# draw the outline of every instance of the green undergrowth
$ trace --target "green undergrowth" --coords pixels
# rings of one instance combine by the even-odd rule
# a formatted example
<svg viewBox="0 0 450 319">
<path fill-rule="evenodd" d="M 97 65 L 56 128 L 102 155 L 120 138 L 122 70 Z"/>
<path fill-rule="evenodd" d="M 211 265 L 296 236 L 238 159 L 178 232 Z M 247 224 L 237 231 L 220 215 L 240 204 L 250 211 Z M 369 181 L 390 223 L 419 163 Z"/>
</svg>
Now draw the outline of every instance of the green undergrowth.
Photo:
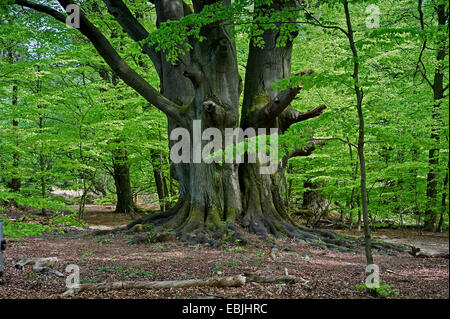
<svg viewBox="0 0 450 319">
<path fill-rule="evenodd" d="M 395 297 L 399 295 L 399 292 L 392 287 L 391 285 L 383 283 L 381 280 L 376 287 L 369 287 L 365 284 L 356 285 L 356 290 L 361 292 L 365 292 L 370 295 L 376 297 L 385 298 L 392 297 L 390 296 Z"/>
<path fill-rule="evenodd" d="M 77 214 L 74 212 L 70 214 L 56 214 L 48 220 L 48 223 L 44 224 L 40 222 L 35 220 L 27 221 L 18 221 L 9 219 L 4 216 L 0 216 L 0 221 L 3 221 L 4 229 L 4 236 L 11 238 L 21 238 L 41 236 L 46 232 L 55 230 L 64 233 L 64 231 L 59 227 L 63 226 L 67 226 L 84 227 L 85 225 L 78 219 Z M 24 215 L 28 218 L 32 218 L 37 215 Z"/>
</svg>

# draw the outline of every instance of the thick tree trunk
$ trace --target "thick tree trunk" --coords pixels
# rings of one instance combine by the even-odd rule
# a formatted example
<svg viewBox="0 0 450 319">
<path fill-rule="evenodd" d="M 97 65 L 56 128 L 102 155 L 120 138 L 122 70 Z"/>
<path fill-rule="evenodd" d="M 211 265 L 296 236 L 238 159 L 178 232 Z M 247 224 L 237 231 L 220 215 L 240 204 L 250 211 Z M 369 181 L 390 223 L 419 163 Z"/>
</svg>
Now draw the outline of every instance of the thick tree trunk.
<svg viewBox="0 0 450 319">
<path fill-rule="evenodd" d="M 113 160 L 113 177 L 114 179 L 117 197 L 117 203 L 115 213 L 122 213 L 129 214 L 134 216 L 134 205 L 133 196 L 131 188 L 130 177 L 130 173 L 128 160 L 126 150 L 120 149 L 115 152 Z"/>
<path fill-rule="evenodd" d="M 273 30 L 265 30 L 262 36 L 265 44 L 262 48 L 255 43 L 255 38 L 251 39 L 246 69 L 246 78 L 242 111 L 241 128 L 245 130 L 252 127 L 256 131 L 260 128 L 277 128 L 280 133 L 289 127 L 285 123 L 295 112 L 291 107 L 287 107 L 277 116 L 273 117 L 271 112 L 267 112 L 269 104 L 274 101 L 273 107 L 276 108 L 282 101 L 277 99 L 279 92 L 273 89 L 272 84 L 277 81 L 291 76 L 292 41 L 288 41 L 285 46 L 277 46 L 280 35 L 280 31 L 276 26 Z M 263 236 L 284 234 L 292 237 L 296 236 L 301 237 L 299 230 L 288 214 L 282 194 L 284 167 L 280 166 L 277 172 L 273 174 L 260 174 L 260 163 L 242 163 L 239 169 L 240 178 L 243 195 L 243 208 L 244 212 L 242 223 L 244 227 L 248 227 L 250 231 Z M 271 8 L 278 10 L 295 4 L 290 3 L 275 1 Z M 268 7 L 258 7 L 254 9 L 261 13 Z M 290 35 L 295 38 L 295 33 Z"/>
<path fill-rule="evenodd" d="M 194 49 L 181 58 L 184 62 L 174 65 L 168 62 L 163 51 L 157 59 L 161 67 L 160 76 L 161 92 L 165 97 L 183 107 L 183 113 L 186 119 L 183 127 L 189 132 L 191 137 L 195 136 L 193 120 L 201 120 L 201 131 L 209 127 L 217 127 L 223 131 L 226 127 L 233 128 L 237 127 L 240 89 L 240 79 L 238 71 L 235 45 L 228 30 L 217 22 L 202 28 L 202 34 L 207 40 L 200 42 L 194 39 L 189 39 Z M 241 203 L 236 164 L 219 164 L 193 163 L 194 158 L 207 142 L 196 144 L 192 139 L 188 163 L 180 163 L 172 164 L 171 171 L 173 177 L 179 182 L 180 200 L 176 206 L 161 214 L 152 217 L 155 223 L 164 227 L 176 229 L 183 238 L 203 240 L 201 233 L 223 229 L 226 221 L 234 221 L 241 211 Z M 163 21 L 179 19 L 193 10 L 179 1 L 156 1 L 158 27 Z M 173 129 L 180 127 L 180 123 L 169 116 L 168 121 L 169 137 Z M 195 10 L 200 10 L 204 4 L 196 3 Z M 170 148 L 178 141 L 169 141 Z"/>
<path fill-rule="evenodd" d="M 260 174 L 261 163 L 221 164 L 193 163 L 193 159 L 205 145 L 205 140 L 198 144 L 192 139 L 189 163 L 172 164 L 171 173 L 179 181 L 180 199 L 177 205 L 163 213 L 151 215 L 127 225 L 131 227 L 137 223 L 151 222 L 160 227 L 175 229 L 182 239 L 199 242 L 208 241 L 208 236 L 218 240 L 230 228 L 239 233 L 235 225 L 239 225 L 263 237 L 270 235 L 284 235 L 317 243 L 322 242 L 330 246 L 351 244 L 347 241 L 339 239 L 330 232 L 312 230 L 296 225 L 288 215 L 283 197 L 283 185 L 284 171 L 289 156 L 307 156 L 313 151 L 315 143 L 291 152 L 273 174 Z M 235 44 L 227 29 L 217 22 L 202 28 L 201 34 L 207 39 L 201 42 L 190 39 L 193 49 L 182 58 L 183 62 L 175 65 L 167 63 L 163 52 L 159 59 L 160 66 L 161 93 L 170 100 L 182 106 L 183 114 L 187 120 L 183 126 L 194 140 L 194 120 L 201 120 L 201 131 L 211 127 L 219 129 L 224 137 L 226 128 L 236 129 L 239 121 L 239 99 L 242 89 L 238 71 Z M 291 124 L 320 115 L 325 105 L 301 114 L 288 105 L 302 87 L 290 87 L 281 93 L 271 88 L 274 82 L 291 76 L 290 71 L 292 42 L 288 41 L 286 46 L 277 46 L 279 28 L 264 31 L 265 46 L 261 48 L 251 43 L 247 66 L 244 98 L 240 129 L 277 128 L 283 133 Z M 164 1 L 156 2 L 159 23 L 171 19 L 180 19 L 189 9 L 180 1 L 172 1 L 170 6 Z M 295 5 L 294 2 L 275 1 L 273 8 L 280 10 L 285 7 Z M 180 123 L 169 117 L 169 135 Z M 197 13 L 201 9 L 203 1 L 194 1 L 194 7 Z M 173 146 L 176 141 L 170 141 L 169 146 Z M 313 71 L 308 71 L 302 74 L 309 74 Z"/>
</svg>

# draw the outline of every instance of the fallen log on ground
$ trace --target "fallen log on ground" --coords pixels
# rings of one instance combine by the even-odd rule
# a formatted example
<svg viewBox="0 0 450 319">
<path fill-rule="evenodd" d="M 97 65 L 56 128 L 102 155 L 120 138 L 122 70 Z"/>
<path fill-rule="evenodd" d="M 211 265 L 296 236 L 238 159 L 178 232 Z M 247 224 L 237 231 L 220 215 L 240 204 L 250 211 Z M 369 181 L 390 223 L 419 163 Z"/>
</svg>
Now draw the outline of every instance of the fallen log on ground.
<svg viewBox="0 0 450 319">
<path fill-rule="evenodd" d="M 80 284 L 70 288 L 61 295 L 63 297 L 73 295 L 79 292 L 84 291 L 103 290 L 107 289 L 111 290 L 132 289 L 150 289 L 173 288 L 204 287 L 240 287 L 249 282 L 256 283 L 278 283 L 283 282 L 289 284 L 300 282 L 309 288 L 308 281 L 299 277 L 289 276 L 271 276 L 251 274 L 246 274 L 245 276 L 241 275 L 225 277 L 214 277 L 203 279 L 196 279 L 173 281 L 126 281 L 95 283 L 88 283 Z"/>
<path fill-rule="evenodd" d="M 433 252 L 421 251 L 421 249 L 419 247 L 411 246 L 411 251 L 408 253 L 410 254 L 414 257 L 417 258 L 445 258 L 449 259 L 449 253 L 437 252 Z"/>
<path fill-rule="evenodd" d="M 62 277 L 65 275 L 60 272 L 51 268 L 49 268 L 58 262 L 58 258 L 56 257 L 41 258 L 35 257 L 31 257 L 33 258 L 24 258 L 15 264 L 15 268 L 20 269 L 18 270 L 23 270 L 25 266 L 29 264 L 33 264 L 32 268 L 34 272 L 38 272 L 49 275 L 56 275 L 60 277 Z"/>
<path fill-rule="evenodd" d="M 224 277 L 215 277 L 204 279 L 197 279 L 173 281 L 123 281 L 108 283 L 107 282 L 101 283 L 89 283 L 81 284 L 69 289 L 61 295 L 64 296 L 72 295 L 77 292 L 86 291 L 110 289 L 114 290 L 127 289 L 150 289 L 173 288 L 202 287 L 239 287 L 244 285 L 246 281 L 246 277 L 239 275 L 238 276 Z"/>
<path fill-rule="evenodd" d="M 40 258 L 36 257 L 32 257 L 30 258 L 24 258 L 19 261 L 15 264 L 15 267 L 20 270 L 23 270 L 24 266 L 28 265 L 29 264 L 33 264 L 33 268 L 36 267 L 48 267 L 54 265 L 57 261 L 58 263 L 58 258 L 56 257 Z"/>
</svg>

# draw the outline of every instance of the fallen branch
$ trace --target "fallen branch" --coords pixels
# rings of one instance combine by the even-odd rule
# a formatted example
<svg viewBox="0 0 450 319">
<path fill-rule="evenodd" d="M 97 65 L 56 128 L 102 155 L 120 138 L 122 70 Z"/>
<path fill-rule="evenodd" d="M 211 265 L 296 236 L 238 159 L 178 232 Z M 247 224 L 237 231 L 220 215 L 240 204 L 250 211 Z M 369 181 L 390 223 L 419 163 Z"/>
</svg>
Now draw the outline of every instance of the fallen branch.
<svg viewBox="0 0 450 319">
<path fill-rule="evenodd" d="M 215 277 L 204 279 L 197 279 L 174 281 L 123 281 L 108 283 L 107 282 L 101 283 L 89 283 L 81 284 L 64 292 L 62 296 L 72 295 L 78 292 L 85 291 L 100 290 L 109 289 L 113 290 L 130 289 L 150 289 L 173 288 L 202 287 L 239 287 L 244 285 L 246 281 L 246 277 L 239 275 L 238 276 L 226 277 Z"/>
<path fill-rule="evenodd" d="M 419 247 L 411 246 L 411 251 L 408 253 L 411 254 L 413 257 L 418 258 L 445 258 L 449 259 L 449 253 L 430 252 L 422 251 L 421 250 Z"/>
<path fill-rule="evenodd" d="M 23 270 L 25 266 L 29 264 L 33 264 L 32 268 L 34 272 L 39 272 L 44 274 L 51 275 L 53 274 L 59 276 L 59 277 L 63 277 L 65 275 L 60 272 L 51 268 L 49 268 L 58 262 L 58 258 L 56 257 L 41 258 L 35 257 L 31 257 L 33 258 L 26 258 L 22 259 L 18 262 L 15 264 L 15 268 L 20 269 L 18 270 Z"/>
<path fill-rule="evenodd" d="M 38 268 L 53 266 L 58 260 L 58 258 L 56 257 L 42 258 L 33 257 L 31 258 L 24 258 L 19 261 L 15 264 L 15 268 L 20 269 L 18 270 L 23 270 L 25 266 L 29 264 L 33 264 L 33 268 L 37 267 Z"/>
<path fill-rule="evenodd" d="M 241 275 L 225 277 L 215 277 L 204 279 L 197 279 L 174 281 L 121 281 L 109 283 L 108 282 L 98 283 L 88 283 L 80 284 L 72 288 L 70 288 L 61 295 L 63 297 L 73 295 L 79 292 L 84 291 L 103 290 L 107 289 L 111 290 L 134 289 L 150 289 L 173 288 L 204 287 L 240 287 L 249 282 L 258 284 L 256 286 L 262 283 L 278 283 L 283 282 L 287 284 L 291 284 L 299 282 L 304 286 L 311 289 L 308 281 L 300 277 L 296 277 L 288 275 L 282 276 L 259 275 L 253 274 L 246 274 L 245 276 Z"/>
</svg>

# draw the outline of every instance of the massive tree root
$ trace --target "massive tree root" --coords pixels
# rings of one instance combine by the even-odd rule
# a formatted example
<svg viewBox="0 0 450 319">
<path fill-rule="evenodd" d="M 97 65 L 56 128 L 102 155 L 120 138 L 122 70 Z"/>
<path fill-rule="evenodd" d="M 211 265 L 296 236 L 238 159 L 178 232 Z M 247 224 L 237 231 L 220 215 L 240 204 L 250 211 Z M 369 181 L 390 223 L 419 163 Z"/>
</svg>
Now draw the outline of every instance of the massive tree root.
<svg viewBox="0 0 450 319">
<path fill-rule="evenodd" d="M 153 224 L 153 231 L 163 233 L 169 231 L 174 232 L 179 240 L 194 244 L 209 244 L 213 246 L 219 246 L 226 242 L 245 244 L 250 240 L 246 232 L 257 235 L 262 239 L 267 239 L 271 234 L 274 238 L 285 237 L 292 238 L 292 240 L 306 242 L 314 246 L 342 251 L 357 249 L 364 245 L 364 239 L 342 235 L 328 230 L 312 229 L 297 224 L 288 216 L 281 216 L 277 213 L 265 213 L 260 215 L 246 214 L 239 220 L 232 222 L 224 222 L 219 226 L 209 220 L 199 219 L 189 214 L 197 214 L 186 201 L 180 201 L 177 205 L 165 212 L 152 214 L 138 219 L 132 222 L 125 227 L 116 229 L 111 232 L 128 231 L 137 225 Z M 377 249 L 393 249 L 399 251 L 405 251 L 404 246 L 375 241 L 371 245 Z M 107 233 L 104 231 L 94 233 L 98 235 Z"/>
</svg>

